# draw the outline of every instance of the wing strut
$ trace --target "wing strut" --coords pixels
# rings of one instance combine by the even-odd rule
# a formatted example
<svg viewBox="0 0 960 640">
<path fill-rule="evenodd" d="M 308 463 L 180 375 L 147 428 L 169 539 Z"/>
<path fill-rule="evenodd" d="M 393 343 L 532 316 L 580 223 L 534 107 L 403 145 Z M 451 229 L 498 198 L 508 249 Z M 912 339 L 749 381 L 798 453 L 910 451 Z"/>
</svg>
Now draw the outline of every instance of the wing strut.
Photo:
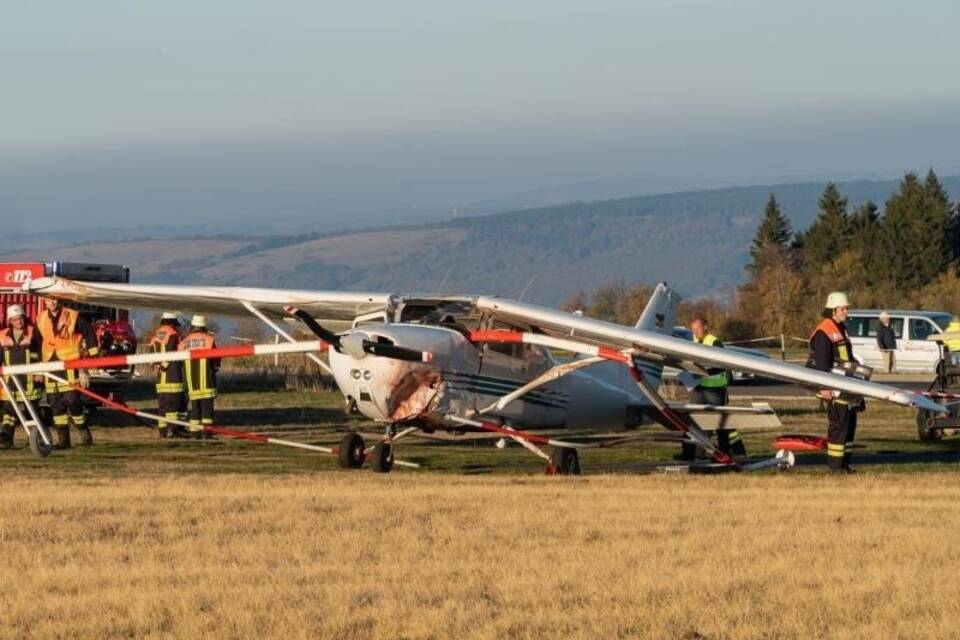
<svg viewBox="0 0 960 640">
<path fill-rule="evenodd" d="M 506 406 L 532 391 L 548 383 L 556 380 L 578 369 L 604 361 L 602 357 L 592 357 L 555 366 L 528 383 L 505 395 L 486 407 L 477 411 L 474 415 L 482 415 L 495 410 L 503 410 Z"/>
<path fill-rule="evenodd" d="M 241 301 L 244 307 L 289 343 L 297 342 L 292 336 L 276 323 L 271 320 L 254 305 L 247 301 Z M 329 375 L 333 375 L 332 368 L 315 354 L 311 353 L 304 354 Z"/>
<path fill-rule="evenodd" d="M 668 427 L 682 432 L 711 454 L 715 461 L 723 464 L 727 464 L 739 470 L 741 465 L 731 456 L 725 453 L 714 445 L 710 437 L 697 426 L 683 420 L 644 378 L 642 374 L 635 364 L 631 362 L 629 369 L 634 380 L 640 390 L 654 406 L 666 422 Z"/>
</svg>

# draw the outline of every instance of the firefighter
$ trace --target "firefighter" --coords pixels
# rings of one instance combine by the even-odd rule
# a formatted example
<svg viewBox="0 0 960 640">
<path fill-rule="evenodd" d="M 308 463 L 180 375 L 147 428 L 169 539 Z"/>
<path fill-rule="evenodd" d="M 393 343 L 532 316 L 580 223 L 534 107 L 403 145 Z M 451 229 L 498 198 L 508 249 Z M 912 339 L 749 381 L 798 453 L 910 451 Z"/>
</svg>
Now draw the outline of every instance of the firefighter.
<svg viewBox="0 0 960 640">
<path fill-rule="evenodd" d="M 960 339 L 945 340 L 943 344 L 947 348 L 948 354 L 946 357 L 951 365 L 960 365 Z M 960 332 L 960 317 L 954 315 L 945 332 L 952 334 Z"/>
<path fill-rule="evenodd" d="M 28 319 L 21 305 L 12 305 L 6 310 L 7 327 L 0 331 L 0 350 L 3 354 L 2 361 L 4 366 L 27 364 L 39 361 L 41 342 L 40 336 Z M 7 386 L 16 398 L 10 398 L 0 386 L 0 397 L 3 401 L 2 425 L 0 425 L 0 445 L 4 448 L 12 448 L 14 444 L 14 437 L 17 418 L 14 402 L 37 402 L 40 398 L 41 389 L 37 383 L 43 381 L 43 376 L 18 376 L 18 380 L 23 388 L 23 394 L 17 390 L 10 376 L 3 376 Z"/>
<path fill-rule="evenodd" d="M 190 404 L 189 413 L 190 431 L 196 439 L 211 438 L 212 434 L 203 431 L 203 427 L 213 425 L 214 401 L 217 395 L 216 382 L 216 373 L 220 366 L 220 359 L 203 359 L 186 361 L 184 368 L 188 397 Z M 192 317 L 189 333 L 181 341 L 180 349 L 187 351 L 216 348 L 214 336 L 207 330 L 206 318 L 200 314 Z"/>
<path fill-rule="evenodd" d="M 86 356 L 96 356 L 99 352 L 96 336 L 90 324 L 76 310 L 65 307 L 56 299 L 44 298 L 44 309 L 37 320 L 37 327 L 42 337 L 41 357 L 44 362 L 73 360 Z M 69 383 L 59 383 L 48 379 L 45 386 L 49 405 L 52 411 L 57 435 L 56 449 L 67 449 L 71 447 L 70 422 L 80 431 L 82 445 L 91 445 L 93 441 L 80 395 L 73 386 L 88 386 L 88 378 L 85 373 L 79 374 L 74 370 L 66 370 L 62 375 Z"/>
<path fill-rule="evenodd" d="M 808 366 L 823 371 L 829 372 L 845 363 L 853 361 L 852 345 L 845 324 L 849 308 L 849 302 L 845 292 L 833 292 L 829 294 L 822 314 L 823 318 L 811 336 Z M 857 413 L 863 410 L 863 400 L 852 401 L 841 396 L 836 396 L 832 390 L 824 389 L 819 392 L 819 397 L 827 403 L 828 431 L 827 460 L 830 470 L 835 473 L 850 473 L 854 471 L 850 466 L 851 448 L 855 435 L 857 423 Z"/>
<path fill-rule="evenodd" d="M 183 421 L 186 417 L 184 370 L 182 362 L 165 362 L 153 365 L 156 378 L 156 389 L 159 413 L 168 419 Z M 163 353 L 180 350 L 180 327 L 176 312 L 164 312 L 161 317 L 160 325 L 152 337 L 151 348 L 154 353 Z M 157 423 L 160 437 L 182 437 L 186 434 L 179 425 L 169 425 L 162 421 Z"/>
<path fill-rule="evenodd" d="M 701 377 L 692 393 L 691 399 L 693 403 L 723 406 L 728 405 L 728 391 L 729 375 L 726 370 L 718 368 L 710 368 L 707 376 Z M 746 449 L 740 433 L 735 429 L 717 429 L 718 447 L 726 453 L 741 456 L 746 456 Z M 692 321 L 690 326 L 695 344 L 696 343 L 723 349 L 723 343 L 714 335 L 710 333 L 707 321 L 701 317 L 697 317 Z"/>
</svg>

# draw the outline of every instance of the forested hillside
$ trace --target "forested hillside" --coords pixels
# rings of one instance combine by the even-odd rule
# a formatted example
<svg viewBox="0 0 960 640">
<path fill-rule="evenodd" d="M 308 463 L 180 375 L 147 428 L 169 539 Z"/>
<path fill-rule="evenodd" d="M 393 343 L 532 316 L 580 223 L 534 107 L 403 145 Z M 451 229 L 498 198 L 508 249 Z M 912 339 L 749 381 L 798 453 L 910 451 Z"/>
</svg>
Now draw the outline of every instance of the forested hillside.
<svg viewBox="0 0 960 640">
<path fill-rule="evenodd" d="M 263 285 L 288 287 L 419 291 L 470 291 L 516 296 L 526 289 L 525 300 L 557 305 L 578 290 L 588 291 L 611 281 L 654 283 L 666 279 L 687 297 L 730 295 L 745 279 L 744 268 L 750 258 L 750 244 L 771 193 L 795 229 L 805 229 L 815 220 L 826 183 L 805 183 L 691 192 L 562 205 L 486 216 L 470 217 L 430 225 L 326 236 L 322 228 L 309 235 L 263 238 L 177 239 L 160 242 L 110 242 L 53 249 L 19 251 L 2 255 L 0 259 L 74 259 L 125 262 L 140 281 Z M 836 184 L 853 210 L 868 199 L 882 206 L 898 186 L 898 181 L 861 181 Z M 942 179 L 944 189 L 953 200 L 960 196 L 960 176 Z"/>
</svg>

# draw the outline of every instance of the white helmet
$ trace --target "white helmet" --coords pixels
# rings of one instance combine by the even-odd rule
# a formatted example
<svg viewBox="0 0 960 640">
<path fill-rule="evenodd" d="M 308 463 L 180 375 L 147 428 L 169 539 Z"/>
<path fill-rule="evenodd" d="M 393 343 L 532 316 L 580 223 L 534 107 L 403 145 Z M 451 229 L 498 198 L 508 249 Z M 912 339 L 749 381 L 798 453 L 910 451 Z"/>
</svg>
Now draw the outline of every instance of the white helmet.
<svg viewBox="0 0 960 640">
<path fill-rule="evenodd" d="M 25 317 L 26 315 L 24 310 L 21 305 L 11 305 L 7 310 L 6 315 L 7 321 L 20 317 Z"/>
<path fill-rule="evenodd" d="M 836 291 L 829 294 L 824 308 L 831 309 L 835 309 L 839 307 L 849 307 L 850 305 L 846 293 Z"/>
<path fill-rule="evenodd" d="M 175 312 L 166 311 L 168 312 L 162 312 L 161 319 L 164 320 L 176 320 L 178 316 Z"/>
<path fill-rule="evenodd" d="M 194 315 L 191 321 L 191 326 L 199 328 L 206 328 L 207 324 L 206 319 L 204 315 Z"/>
</svg>

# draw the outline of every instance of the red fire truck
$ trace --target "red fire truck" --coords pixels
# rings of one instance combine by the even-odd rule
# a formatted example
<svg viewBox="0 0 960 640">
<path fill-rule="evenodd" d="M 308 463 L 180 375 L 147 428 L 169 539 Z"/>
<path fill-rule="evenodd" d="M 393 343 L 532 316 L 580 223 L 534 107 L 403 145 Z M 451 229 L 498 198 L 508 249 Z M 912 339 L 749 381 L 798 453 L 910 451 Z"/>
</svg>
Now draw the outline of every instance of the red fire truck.
<svg viewBox="0 0 960 640">
<path fill-rule="evenodd" d="M 46 276 L 57 276 L 80 281 L 129 283 L 129 268 L 119 265 L 61 262 L 43 263 L 0 263 L 0 323 L 5 323 L 7 307 L 16 304 L 22 305 L 30 320 L 34 322 L 42 307 L 42 298 L 22 291 L 22 286 L 30 280 Z M 106 355 L 135 353 L 137 344 L 135 334 L 129 318 L 129 310 L 86 305 L 67 304 L 79 311 L 91 324 L 96 332 L 100 350 Z M 131 367 L 117 370 L 101 370 L 91 371 L 91 388 L 99 394 L 121 397 L 132 376 Z"/>
</svg>

